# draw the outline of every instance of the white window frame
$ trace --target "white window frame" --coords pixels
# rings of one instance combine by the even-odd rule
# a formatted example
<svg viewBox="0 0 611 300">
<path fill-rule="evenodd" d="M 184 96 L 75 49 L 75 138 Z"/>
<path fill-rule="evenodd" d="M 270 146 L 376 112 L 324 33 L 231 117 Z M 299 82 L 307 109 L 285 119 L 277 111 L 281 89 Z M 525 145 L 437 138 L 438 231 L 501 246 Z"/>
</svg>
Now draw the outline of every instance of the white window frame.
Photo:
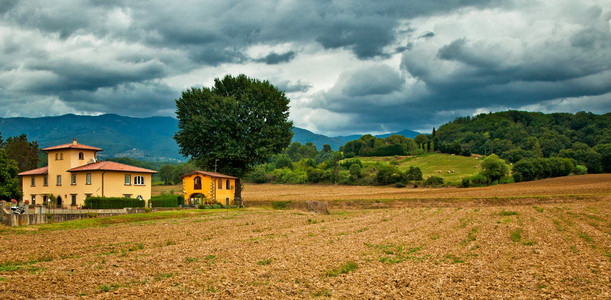
<svg viewBox="0 0 611 300">
<path fill-rule="evenodd" d="M 86 173 L 86 185 L 91 185 L 91 173 Z"/>
<path fill-rule="evenodd" d="M 134 185 L 136 185 L 140 186 L 145 185 L 144 178 L 144 176 L 141 176 L 139 175 L 134 177 Z"/>
<path fill-rule="evenodd" d="M 57 175 L 56 180 L 56 184 L 57 186 L 61 186 L 62 184 L 61 180 L 62 181 L 61 175 Z"/>
<path fill-rule="evenodd" d="M 131 174 L 125 174 L 124 179 L 124 184 L 127 186 L 131 185 Z"/>
<path fill-rule="evenodd" d="M 76 185 L 76 174 L 71 174 L 71 185 Z"/>
</svg>

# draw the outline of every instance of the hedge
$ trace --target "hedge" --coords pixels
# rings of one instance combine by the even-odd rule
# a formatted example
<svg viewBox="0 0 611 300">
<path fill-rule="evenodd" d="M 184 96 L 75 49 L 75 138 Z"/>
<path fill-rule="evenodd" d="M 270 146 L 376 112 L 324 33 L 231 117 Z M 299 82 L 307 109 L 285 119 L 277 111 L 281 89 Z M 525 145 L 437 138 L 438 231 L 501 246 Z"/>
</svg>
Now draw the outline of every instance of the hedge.
<svg viewBox="0 0 611 300">
<path fill-rule="evenodd" d="M 107 197 L 87 197 L 85 200 L 85 207 L 91 209 L 117 209 L 129 207 L 145 207 L 145 201 L 132 198 Z"/>
<path fill-rule="evenodd" d="M 176 207 L 184 203 L 184 196 L 180 195 L 178 195 L 162 194 L 162 195 L 151 197 L 150 202 L 152 207 Z"/>
</svg>

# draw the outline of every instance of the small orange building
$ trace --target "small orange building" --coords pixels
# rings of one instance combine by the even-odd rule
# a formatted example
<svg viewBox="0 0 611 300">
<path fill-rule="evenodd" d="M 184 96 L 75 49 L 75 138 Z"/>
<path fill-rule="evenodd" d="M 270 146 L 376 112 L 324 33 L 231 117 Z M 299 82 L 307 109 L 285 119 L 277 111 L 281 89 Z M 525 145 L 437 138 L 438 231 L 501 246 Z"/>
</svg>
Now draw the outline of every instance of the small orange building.
<svg viewBox="0 0 611 300">
<path fill-rule="evenodd" d="M 240 180 L 236 177 L 213 172 L 195 171 L 181 176 L 183 183 L 183 192 L 185 200 L 185 205 L 212 204 L 216 202 L 226 205 L 234 205 L 241 202 L 241 187 Z"/>
</svg>

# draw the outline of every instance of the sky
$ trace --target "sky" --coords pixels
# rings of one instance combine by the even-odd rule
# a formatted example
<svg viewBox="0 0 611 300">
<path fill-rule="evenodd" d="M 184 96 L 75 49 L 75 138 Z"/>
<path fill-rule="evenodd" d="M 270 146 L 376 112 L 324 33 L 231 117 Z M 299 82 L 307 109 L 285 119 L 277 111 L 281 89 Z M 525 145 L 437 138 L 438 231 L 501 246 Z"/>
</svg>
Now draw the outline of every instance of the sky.
<svg viewBox="0 0 611 300">
<path fill-rule="evenodd" d="M 433 128 L 458 117 L 511 109 L 547 112 L 569 112 L 586 111 L 601 114 L 611 111 L 611 0 L 551 0 L 325 1 L 139 1 L 105 0 L 75 1 L 24 1 L 0 0 L 0 117 L 38 117 L 67 114 L 96 115 L 110 113 L 136 117 L 175 116 L 175 100 L 190 87 L 211 87 L 215 78 L 241 74 L 273 83 L 291 99 L 290 118 L 296 126 L 331 136 L 338 135 L 393 132 L 408 129 L 429 133 Z"/>
</svg>

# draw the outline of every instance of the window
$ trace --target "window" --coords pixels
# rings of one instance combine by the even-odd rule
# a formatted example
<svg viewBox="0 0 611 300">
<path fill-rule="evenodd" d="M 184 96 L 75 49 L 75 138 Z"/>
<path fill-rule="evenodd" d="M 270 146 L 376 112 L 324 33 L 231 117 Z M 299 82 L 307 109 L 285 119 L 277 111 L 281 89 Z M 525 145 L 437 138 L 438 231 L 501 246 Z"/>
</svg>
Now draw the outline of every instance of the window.
<svg viewBox="0 0 611 300">
<path fill-rule="evenodd" d="M 132 194 L 123 194 L 124 198 L 131 198 Z"/>
<path fill-rule="evenodd" d="M 43 176 L 43 186 L 48 186 L 48 176 Z"/>
<path fill-rule="evenodd" d="M 59 160 L 59 153 L 55 153 L 55 160 Z"/>
<path fill-rule="evenodd" d="M 87 173 L 86 176 L 86 183 L 87 185 L 91 185 L 91 173 Z"/>
<path fill-rule="evenodd" d="M 60 153 L 60 160 L 63 160 L 63 153 Z"/>
<path fill-rule="evenodd" d="M 35 185 L 35 176 L 31 176 L 31 186 L 34 187 Z"/>
<path fill-rule="evenodd" d="M 71 194 L 71 206 L 75 206 L 77 205 L 76 202 L 76 197 L 77 195 L 75 194 Z"/>
<path fill-rule="evenodd" d="M 92 196 L 92 194 L 90 193 L 86 194 L 85 195 L 86 199 L 87 198 Z"/>
<path fill-rule="evenodd" d="M 71 185 L 76 185 L 76 174 L 71 174 Z"/>
<path fill-rule="evenodd" d="M 84 153 L 83 152 L 79 152 L 79 156 L 78 154 L 79 158 L 79 160 L 84 160 Z"/>
<path fill-rule="evenodd" d="M 230 190 L 231 185 L 230 187 L 230 181 L 228 178 L 226 181 L 226 190 Z"/>
<path fill-rule="evenodd" d="M 35 205 L 36 203 L 36 195 L 31 195 L 31 200 L 32 198 L 31 205 Z"/>
<path fill-rule="evenodd" d="M 218 179 L 218 189 L 222 190 L 223 185 L 223 181 L 222 179 Z"/>
<path fill-rule="evenodd" d="M 202 183 L 201 178 L 202 177 L 198 176 L 194 178 L 194 189 L 197 190 L 201 190 L 202 188 Z"/>
<path fill-rule="evenodd" d="M 135 176 L 134 179 L 134 185 L 144 185 L 144 177 L 142 176 Z"/>
<path fill-rule="evenodd" d="M 131 175 L 127 174 L 125 176 L 125 185 L 131 185 Z"/>
<path fill-rule="evenodd" d="M 61 186 L 61 175 L 57 175 L 56 181 L 57 180 L 56 184 L 57 186 Z"/>
</svg>

